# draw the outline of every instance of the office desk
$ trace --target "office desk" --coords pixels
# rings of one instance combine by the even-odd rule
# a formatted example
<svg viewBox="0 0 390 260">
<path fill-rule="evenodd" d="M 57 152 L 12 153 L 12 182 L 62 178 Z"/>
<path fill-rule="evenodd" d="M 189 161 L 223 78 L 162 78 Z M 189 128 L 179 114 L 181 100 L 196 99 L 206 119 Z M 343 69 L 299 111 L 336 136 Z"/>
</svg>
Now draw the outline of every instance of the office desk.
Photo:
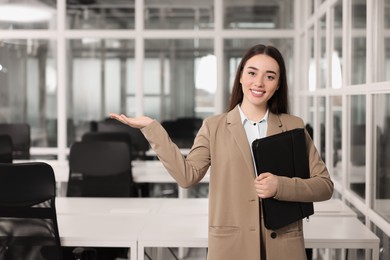
<svg viewBox="0 0 390 260">
<path fill-rule="evenodd" d="M 138 235 L 146 224 L 150 222 L 151 215 L 147 214 L 123 215 L 112 214 L 102 215 L 64 214 L 58 214 L 58 222 L 61 244 L 62 246 L 79 247 L 121 247 L 130 249 L 130 256 L 132 260 L 137 258 L 137 247 Z"/>
<path fill-rule="evenodd" d="M 144 251 L 146 247 L 153 247 L 206 248 L 208 231 L 208 198 L 190 198 L 186 199 L 170 198 L 76 198 L 58 197 L 56 203 L 61 241 L 64 246 L 119 247 L 130 248 L 131 259 L 144 259 Z M 304 221 L 304 228 L 306 247 L 311 248 L 361 248 L 372 249 L 373 259 L 378 259 L 379 239 L 366 227 L 361 223 L 342 201 L 335 199 L 325 202 L 315 203 L 315 213 L 308 222 Z"/>
<path fill-rule="evenodd" d="M 109 214 L 118 215 L 143 215 L 143 216 L 156 213 L 159 209 L 164 200 L 160 198 L 97 198 L 72 197 L 56 197 L 56 206 L 57 214 L 62 215 L 111 215 Z"/>
<path fill-rule="evenodd" d="M 89 215 L 123 214 L 121 215 L 144 214 L 175 215 L 208 215 L 208 198 L 96 198 L 74 197 L 56 197 L 56 205 L 57 213 L 61 215 L 78 214 Z M 339 199 L 332 199 L 322 202 L 315 202 L 314 207 L 315 213 L 312 217 L 323 216 L 337 216 L 342 217 L 344 216 L 355 217 L 356 213 Z"/>
<path fill-rule="evenodd" d="M 309 222 L 304 221 L 304 227 L 305 245 L 309 248 L 327 248 L 350 249 L 372 249 L 372 259 L 375 260 L 379 259 L 379 238 L 355 217 L 317 217 L 315 218 L 310 218 Z"/>
<path fill-rule="evenodd" d="M 342 200 L 338 199 L 331 199 L 325 201 L 319 202 L 315 202 L 314 205 L 315 216 L 346 216 L 357 217 L 357 213 L 352 210 L 349 206 L 345 204 Z"/>
<path fill-rule="evenodd" d="M 365 226 L 356 217 L 327 217 L 320 217 L 310 218 L 309 222 L 304 221 L 304 227 L 305 247 L 310 248 L 356 249 L 360 248 L 372 250 L 372 259 L 379 260 L 379 238 Z M 157 218 L 152 218 L 148 224 L 142 230 L 138 238 L 138 260 L 144 260 L 144 250 L 148 247 L 170 247 L 207 248 L 208 234 L 207 216 L 197 215 L 165 215 Z"/>
<path fill-rule="evenodd" d="M 75 247 L 79 246 L 92 247 L 121 247 L 130 249 L 130 256 L 132 260 L 137 258 L 137 246 L 138 236 L 141 231 L 150 221 L 156 214 L 164 200 L 160 198 L 96 198 L 58 197 L 56 200 L 56 206 L 60 236 L 62 245 Z"/>
</svg>

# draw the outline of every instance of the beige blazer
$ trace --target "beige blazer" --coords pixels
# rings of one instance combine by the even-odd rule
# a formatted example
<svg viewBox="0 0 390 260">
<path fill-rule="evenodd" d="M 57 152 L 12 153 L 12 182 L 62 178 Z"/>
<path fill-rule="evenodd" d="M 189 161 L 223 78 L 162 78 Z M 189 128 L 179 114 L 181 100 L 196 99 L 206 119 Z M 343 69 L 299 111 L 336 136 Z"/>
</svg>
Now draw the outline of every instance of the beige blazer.
<svg viewBox="0 0 390 260">
<path fill-rule="evenodd" d="M 179 149 L 170 139 L 163 127 L 156 121 L 141 130 L 157 154 L 160 160 L 182 188 L 189 187 L 199 182 L 204 176 L 210 166 L 208 260 L 276 260 L 291 259 L 295 260 L 306 259 L 302 226 L 302 220 L 277 230 L 267 230 L 263 224 L 260 204 L 254 188 L 255 171 L 250 148 L 245 131 L 241 122 L 238 107 L 231 111 L 205 119 L 196 137 L 192 148 L 187 157 L 183 157 Z M 295 179 L 284 177 L 278 177 L 278 191 L 275 198 L 280 200 L 310 202 L 325 200 L 331 198 L 333 191 L 333 185 L 325 165 L 314 146 L 310 137 L 306 132 L 311 175 L 310 179 Z M 269 113 L 267 136 L 272 135 L 291 129 L 304 127 L 303 121 L 297 117 L 285 114 L 278 115 Z"/>
</svg>

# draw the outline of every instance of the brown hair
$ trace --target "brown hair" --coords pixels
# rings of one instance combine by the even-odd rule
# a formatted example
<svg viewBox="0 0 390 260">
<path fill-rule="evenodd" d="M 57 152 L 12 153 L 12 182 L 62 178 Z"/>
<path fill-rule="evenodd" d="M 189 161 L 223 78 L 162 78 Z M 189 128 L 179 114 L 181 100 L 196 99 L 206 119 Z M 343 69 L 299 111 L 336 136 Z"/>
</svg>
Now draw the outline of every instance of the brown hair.
<svg viewBox="0 0 390 260">
<path fill-rule="evenodd" d="M 241 75 L 244 67 L 247 61 L 252 57 L 256 55 L 263 54 L 267 55 L 274 59 L 278 63 L 280 72 L 279 83 L 278 89 L 271 98 L 268 102 L 268 106 L 271 112 L 276 114 L 285 113 L 289 113 L 288 102 L 288 90 L 286 70 L 284 60 L 279 50 L 272 46 L 267 46 L 259 44 L 252 47 L 246 52 L 241 61 L 238 67 L 235 78 L 232 92 L 230 100 L 229 111 L 236 107 L 236 105 L 242 102 L 243 98 L 243 94 L 242 87 L 240 81 Z"/>
</svg>

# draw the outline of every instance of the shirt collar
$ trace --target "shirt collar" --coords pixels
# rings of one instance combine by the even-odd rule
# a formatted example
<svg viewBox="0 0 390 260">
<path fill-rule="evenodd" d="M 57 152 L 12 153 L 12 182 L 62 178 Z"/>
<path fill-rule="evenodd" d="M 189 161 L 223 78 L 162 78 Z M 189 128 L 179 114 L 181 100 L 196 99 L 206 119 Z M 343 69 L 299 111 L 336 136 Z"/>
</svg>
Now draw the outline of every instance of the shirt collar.
<svg viewBox="0 0 390 260">
<path fill-rule="evenodd" d="M 267 110 L 263 118 L 258 122 L 252 122 L 252 121 L 248 119 L 244 113 L 241 108 L 241 104 L 238 105 L 238 106 L 240 114 L 241 122 L 244 125 L 246 121 L 253 123 L 251 124 L 255 123 L 259 123 L 263 122 L 267 123 L 268 119 L 269 110 L 267 107 Z"/>
</svg>

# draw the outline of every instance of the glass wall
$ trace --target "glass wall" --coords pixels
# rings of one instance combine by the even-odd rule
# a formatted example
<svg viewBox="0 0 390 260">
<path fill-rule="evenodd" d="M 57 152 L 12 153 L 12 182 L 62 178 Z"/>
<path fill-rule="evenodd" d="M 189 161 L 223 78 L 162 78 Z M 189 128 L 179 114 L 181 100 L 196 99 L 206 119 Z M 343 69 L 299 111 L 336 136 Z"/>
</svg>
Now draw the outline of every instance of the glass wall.
<svg viewBox="0 0 390 260">
<path fill-rule="evenodd" d="M 127 98 L 134 98 L 134 40 L 114 39 L 103 40 L 96 38 L 69 39 L 67 49 L 69 50 L 68 59 L 69 68 L 68 73 L 67 104 L 67 123 L 68 129 L 67 134 L 68 146 L 76 140 L 80 140 L 82 135 L 90 130 L 90 124 L 94 121 L 98 121 L 107 117 L 110 112 L 124 113 L 129 112 L 129 115 L 135 115 L 130 111 L 126 111 L 126 103 L 132 103 Z"/>
<path fill-rule="evenodd" d="M 193 30 L 200 29 L 210 29 L 214 28 L 214 0 L 206 0 L 196 1 L 196 5 L 193 1 L 173 0 L 169 1 L 149 0 L 145 0 L 145 8 L 144 12 L 145 18 L 145 29 L 189 29 Z"/>
<path fill-rule="evenodd" d="M 332 125 L 331 136 L 332 140 L 331 145 L 332 145 L 331 152 L 331 160 L 333 161 L 328 160 L 328 166 L 331 171 L 332 177 L 340 182 L 342 181 L 342 165 L 343 161 L 342 154 L 342 113 L 342 96 L 332 96 L 330 101 L 331 115 L 331 127 Z"/>
<path fill-rule="evenodd" d="M 243 0 L 239 1 L 231 0 L 223 0 L 224 7 L 223 14 L 225 18 L 224 23 L 224 28 L 231 29 L 294 29 L 294 1 L 285 0 L 273 1 L 261 1 Z"/>
<path fill-rule="evenodd" d="M 374 122 L 372 131 L 375 136 L 374 148 L 374 157 L 376 162 L 375 166 L 375 175 L 373 181 L 375 184 L 375 194 L 374 209 L 390 222 L 389 206 L 390 192 L 390 160 L 389 162 L 390 154 L 390 94 L 378 94 L 374 96 Z"/>
<path fill-rule="evenodd" d="M 0 122 L 13 123 L 28 123 L 31 128 L 31 146 L 48 147 L 57 146 L 57 131 L 56 127 L 57 115 L 57 75 L 56 41 L 44 39 L 0 39 Z"/>
<path fill-rule="evenodd" d="M 92 1 L 67 1 L 66 10 L 66 25 L 68 29 L 90 30 L 92 29 L 103 30 L 126 29 L 135 29 L 135 13 L 134 0 L 128 0 L 124 1 L 120 0 L 111 0 L 109 1 L 102 1 L 98 2 Z"/>
<path fill-rule="evenodd" d="M 182 117 L 196 117 L 203 118 L 225 111 L 228 103 L 236 67 L 245 50 L 257 43 L 272 44 L 281 49 L 286 61 L 291 101 L 295 82 L 294 52 L 295 2 L 288 0 L 269 2 L 219 0 L 183 1 L 178 0 L 161 2 L 156 0 L 70 1 L 41 0 L 16 4 L 12 1 L 0 4 L 0 122 L 29 122 L 32 126 L 32 154 L 38 156 L 47 154 L 65 159 L 70 145 L 93 127 L 94 122 L 105 119 L 110 112 L 125 113 L 130 116 L 148 115 L 160 121 L 176 119 Z M 35 20 L 21 20 L 30 15 L 43 14 L 47 14 Z M 31 13 L 21 16 L 23 7 Z M 11 11 L 19 7 L 17 15 Z M 280 39 L 274 35 L 282 35 Z"/>
<path fill-rule="evenodd" d="M 343 81 L 343 50 L 342 46 L 343 42 L 343 36 L 342 32 L 343 22 L 342 24 L 343 18 L 342 1 L 338 1 L 332 9 L 333 19 L 333 29 L 332 36 L 333 50 L 331 50 L 331 70 L 329 70 L 331 78 L 330 87 L 334 89 L 340 89 L 342 85 Z"/>
<path fill-rule="evenodd" d="M 314 141 L 330 172 L 335 187 L 334 198 L 341 198 L 362 214 L 361 220 L 380 237 L 380 259 L 389 259 L 390 220 L 389 195 L 390 186 L 388 164 L 389 158 L 388 141 L 390 106 L 389 64 L 390 56 L 390 0 L 369 1 L 365 0 L 333 0 L 317 1 L 303 1 L 300 8 L 301 16 L 306 17 L 297 36 L 298 46 L 303 46 L 299 56 L 307 63 L 302 65 L 307 75 L 299 74 L 301 85 L 297 94 L 300 101 L 299 112 L 313 127 Z"/>
<path fill-rule="evenodd" d="M 161 121 L 171 119 L 176 119 L 182 117 L 198 117 L 203 118 L 214 114 L 214 97 L 216 89 L 216 59 L 213 48 L 213 41 L 210 39 L 166 39 L 154 40 L 145 40 L 145 54 L 144 73 L 144 98 L 143 98 L 145 114 L 149 115 Z"/>
<path fill-rule="evenodd" d="M 361 84 L 366 82 L 366 52 L 367 54 L 366 45 L 366 34 L 367 14 L 366 16 L 367 5 L 365 0 L 352 0 L 351 3 L 352 4 L 351 9 L 352 14 L 351 33 L 351 84 Z"/>
<path fill-rule="evenodd" d="M 350 124 L 349 129 L 350 133 L 349 144 L 350 150 L 348 168 L 348 177 L 350 189 L 356 193 L 360 198 L 365 198 L 365 191 L 366 185 L 365 180 L 366 158 L 366 97 L 363 95 L 355 95 L 350 97 Z"/>
</svg>

